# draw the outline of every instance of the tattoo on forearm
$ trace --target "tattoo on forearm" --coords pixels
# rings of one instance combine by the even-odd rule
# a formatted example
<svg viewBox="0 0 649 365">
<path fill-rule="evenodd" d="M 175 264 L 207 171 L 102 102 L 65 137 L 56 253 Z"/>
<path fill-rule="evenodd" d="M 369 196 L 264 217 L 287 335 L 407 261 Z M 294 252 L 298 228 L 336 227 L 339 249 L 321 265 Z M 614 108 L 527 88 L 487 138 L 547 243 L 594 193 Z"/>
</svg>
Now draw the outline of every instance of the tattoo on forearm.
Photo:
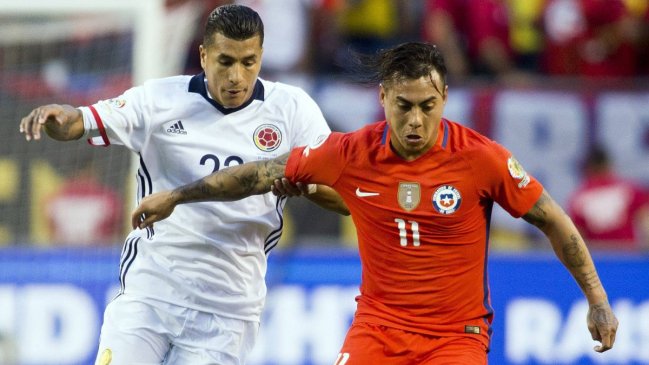
<svg viewBox="0 0 649 365">
<path fill-rule="evenodd" d="M 275 159 L 266 161 L 263 162 L 263 167 L 260 171 L 262 176 L 266 179 L 265 183 L 268 184 L 272 183 L 275 179 L 280 178 L 284 176 L 287 162 L 288 158 L 288 153 Z"/>
<path fill-rule="evenodd" d="M 544 190 L 539 199 L 529 212 L 522 217 L 529 223 L 534 225 L 541 229 L 546 225 L 547 221 L 547 205 L 551 199 L 547 193 Z"/>
<path fill-rule="evenodd" d="M 601 282 L 596 271 L 594 270 L 580 275 L 576 278 L 579 285 L 583 290 L 591 290 L 597 288 L 601 286 Z"/>
<path fill-rule="evenodd" d="M 270 187 L 274 180 L 284 176 L 288 153 L 275 159 L 263 161 L 250 162 L 242 165 L 224 169 L 202 179 L 196 182 L 177 189 L 176 192 L 180 198 L 180 202 L 190 202 L 210 200 L 224 201 L 240 199 L 256 194 L 260 194 L 269 191 Z"/>
<path fill-rule="evenodd" d="M 209 199 L 218 199 L 220 196 L 219 192 L 223 191 L 223 184 L 220 180 L 214 184 L 210 184 L 205 178 L 180 188 L 176 190 L 180 197 L 180 202 L 186 202 L 201 201 Z"/>
<path fill-rule="evenodd" d="M 259 182 L 260 178 L 259 173 L 246 173 L 250 170 L 236 169 L 224 169 L 223 173 L 236 181 L 237 188 L 241 188 L 241 193 L 247 194 L 253 192 L 255 188 Z M 254 163 L 257 170 L 261 167 L 261 163 Z M 223 190 L 224 186 L 222 186 L 220 190 Z"/>
<path fill-rule="evenodd" d="M 207 197 L 214 193 L 212 188 L 208 185 L 203 183 L 203 179 L 199 183 L 199 185 L 194 188 L 187 189 L 183 191 L 184 195 L 188 198 L 198 198 Z"/>
<path fill-rule="evenodd" d="M 575 234 L 571 234 L 569 242 L 563 244 L 562 249 L 563 258 L 568 266 L 572 268 L 582 267 L 586 261 L 586 253 L 583 248 L 583 246 L 580 242 L 579 238 Z"/>
</svg>

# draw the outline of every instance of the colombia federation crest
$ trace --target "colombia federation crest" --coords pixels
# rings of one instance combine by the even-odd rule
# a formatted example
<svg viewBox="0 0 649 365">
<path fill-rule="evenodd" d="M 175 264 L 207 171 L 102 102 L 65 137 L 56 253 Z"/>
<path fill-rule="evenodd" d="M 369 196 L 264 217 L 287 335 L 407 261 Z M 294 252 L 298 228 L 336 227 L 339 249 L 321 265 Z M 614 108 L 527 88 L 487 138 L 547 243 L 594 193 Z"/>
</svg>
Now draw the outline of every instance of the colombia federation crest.
<svg viewBox="0 0 649 365">
<path fill-rule="evenodd" d="M 443 185 L 437 189 L 433 195 L 432 199 L 432 203 L 434 207 L 439 213 L 444 214 L 451 214 L 455 212 L 459 209 L 461 202 L 461 195 L 458 189 L 450 185 Z"/>
<path fill-rule="evenodd" d="M 282 139 L 282 135 L 280 130 L 275 125 L 269 124 L 263 124 L 255 129 L 253 136 L 253 140 L 257 148 L 265 152 L 271 152 L 275 150 L 280 146 Z"/>
</svg>

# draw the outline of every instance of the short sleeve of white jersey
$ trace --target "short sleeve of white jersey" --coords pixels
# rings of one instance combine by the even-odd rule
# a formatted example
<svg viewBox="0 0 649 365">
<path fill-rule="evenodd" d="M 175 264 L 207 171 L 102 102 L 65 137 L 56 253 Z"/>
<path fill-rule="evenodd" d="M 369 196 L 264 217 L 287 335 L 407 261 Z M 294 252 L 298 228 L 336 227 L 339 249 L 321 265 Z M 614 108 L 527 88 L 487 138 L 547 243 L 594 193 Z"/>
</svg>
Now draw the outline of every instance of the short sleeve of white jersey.
<svg viewBox="0 0 649 365">
<path fill-rule="evenodd" d="M 123 145 L 134 151 L 140 151 L 145 140 L 151 119 L 153 104 L 147 101 L 148 97 L 145 86 L 138 86 L 128 90 L 118 97 L 100 101 L 92 105 L 78 108 L 83 112 L 84 128 L 90 137 L 88 140 L 90 144 L 106 146 L 112 144 Z"/>
<path fill-rule="evenodd" d="M 327 124 L 322 112 L 314 100 L 305 92 L 301 89 L 297 89 L 295 101 L 294 127 L 290 132 L 294 134 L 291 139 L 293 142 L 292 148 L 308 145 L 315 143 L 320 136 L 326 136 L 330 134 L 331 130 Z"/>
</svg>

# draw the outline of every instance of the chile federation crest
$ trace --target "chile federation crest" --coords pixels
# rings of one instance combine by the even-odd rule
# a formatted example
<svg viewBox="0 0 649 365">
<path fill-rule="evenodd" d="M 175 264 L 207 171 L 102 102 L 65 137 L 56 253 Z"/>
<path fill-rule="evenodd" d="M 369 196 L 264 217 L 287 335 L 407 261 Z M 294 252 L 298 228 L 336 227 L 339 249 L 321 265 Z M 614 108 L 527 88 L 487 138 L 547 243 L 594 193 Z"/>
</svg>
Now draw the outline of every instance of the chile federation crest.
<svg viewBox="0 0 649 365">
<path fill-rule="evenodd" d="M 461 195 L 458 189 L 450 185 L 443 185 L 437 189 L 433 195 L 432 199 L 432 203 L 435 209 L 440 213 L 445 215 L 454 213 L 459 209 L 461 202 Z"/>
</svg>

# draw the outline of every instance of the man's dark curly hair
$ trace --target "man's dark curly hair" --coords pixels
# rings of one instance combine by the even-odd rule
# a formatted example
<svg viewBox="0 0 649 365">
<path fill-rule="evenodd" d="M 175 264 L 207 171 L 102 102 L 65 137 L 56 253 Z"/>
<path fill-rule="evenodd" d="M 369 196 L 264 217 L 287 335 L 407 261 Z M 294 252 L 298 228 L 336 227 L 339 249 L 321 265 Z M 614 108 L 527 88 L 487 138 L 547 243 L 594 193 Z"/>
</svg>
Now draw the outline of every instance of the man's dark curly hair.
<svg viewBox="0 0 649 365">
<path fill-rule="evenodd" d="M 206 23 L 203 39 L 203 45 L 206 47 L 212 45 L 214 33 L 222 33 L 225 37 L 236 40 L 245 40 L 253 37 L 259 34 L 261 45 L 263 45 L 264 35 L 264 25 L 258 13 L 248 7 L 240 5 L 223 5 L 214 9 L 209 16 Z"/>
</svg>

